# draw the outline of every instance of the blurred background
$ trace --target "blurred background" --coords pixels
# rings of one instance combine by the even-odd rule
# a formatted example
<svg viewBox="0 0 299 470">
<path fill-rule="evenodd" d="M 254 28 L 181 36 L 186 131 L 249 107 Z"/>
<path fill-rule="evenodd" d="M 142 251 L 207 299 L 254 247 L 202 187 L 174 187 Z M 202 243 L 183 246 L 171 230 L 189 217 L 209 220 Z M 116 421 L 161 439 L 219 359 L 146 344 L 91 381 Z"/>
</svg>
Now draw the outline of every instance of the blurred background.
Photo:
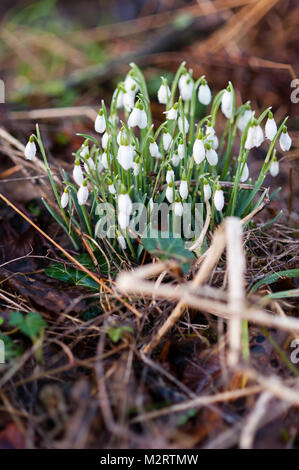
<svg viewBox="0 0 299 470">
<path fill-rule="evenodd" d="M 92 131 L 94 114 L 102 98 L 109 104 L 112 90 L 128 69 L 128 63 L 134 60 L 144 71 L 148 80 L 150 94 L 154 96 L 159 86 L 161 74 L 171 78 L 182 60 L 186 60 L 195 77 L 205 74 L 214 93 L 227 85 L 230 79 L 236 88 L 238 103 L 250 100 L 254 109 L 261 110 L 272 104 L 277 121 L 287 114 L 290 118 L 288 124 L 294 145 L 282 162 L 280 180 L 285 201 L 291 212 L 297 196 L 294 182 L 298 174 L 298 98 L 291 100 L 292 86 L 299 88 L 298 41 L 299 7 L 297 0 L 127 0 L 58 0 L 16 1 L 2 0 L 0 5 L 1 25 L 0 37 L 1 77 L 5 84 L 5 104 L 1 106 L 1 124 L 24 143 L 36 121 L 40 122 L 50 155 L 59 163 L 72 161 L 71 153 L 80 143 L 74 133 Z M 160 106 L 154 104 L 153 112 L 158 121 L 161 115 Z M 256 150 L 257 162 L 265 157 L 262 150 Z M 52 111 L 59 108 L 60 112 Z"/>
</svg>

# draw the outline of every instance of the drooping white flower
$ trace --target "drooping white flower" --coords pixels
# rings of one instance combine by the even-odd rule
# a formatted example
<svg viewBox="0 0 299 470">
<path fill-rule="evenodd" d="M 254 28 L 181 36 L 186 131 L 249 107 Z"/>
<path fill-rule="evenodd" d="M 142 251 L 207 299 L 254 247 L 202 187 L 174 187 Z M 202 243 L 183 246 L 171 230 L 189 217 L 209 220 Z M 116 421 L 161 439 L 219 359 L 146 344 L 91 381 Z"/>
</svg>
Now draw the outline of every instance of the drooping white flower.
<svg viewBox="0 0 299 470">
<path fill-rule="evenodd" d="M 78 190 L 77 195 L 78 204 L 81 205 L 85 205 L 87 201 L 89 193 L 86 180 L 84 180 Z"/>
<path fill-rule="evenodd" d="M 117 109 L 119 109 L 123 107 L 124 105 L 123 98 L 124 100 L 124 94 L 123 90 L 119 85 L 119 87 L 116 92 L 119 94 L 117 94 L 116 105 Z M 124 84 L 120 85 L 123 86 L 124 86 Z"/>
<path fill-rule="evenodd" d="M 183 200 L 187 199 L 188 195 L 188 184 L 186 180 L 181 180 L 179 188 L 179 192 L 182 199 Z"/>
<path fill-rule="evenodd" d="M 220 187 L 221 186 L 218 186 L 214 194 L 214 199 L 213 197 L 215 207 L 217 211 L 222 211 L 222 210 L 224 206 L 224 196 L 223 192 Z"/>
<path fill-rule="evenodd" d="M 140 164 L 137 162 L 133 162 L 133 172 L 134 176 L 138 176 L 138 175 L 140 171 Z"/>
<path fill-rule="evenodd" d="M 218 137 L 216 136 L 216 132 L 212 125 L 210 123 L 206 125 L 206 136 L 205 134 L 206 140 L 210 142 L 214 150 L 216 150 L 217 149 L 219 144 Z"/>
<path fill-rule="evenodd" d="M 272 117 L 269 116 L 266 122 L 265 129 L 265 137 L 271 141 L 273 140 L 277 132 L 277 126 L 272 114 Z"/>
<path fill-rule="evenodd" d="M 226 117 L 228 119 L 230 119 L 232 115 L 233 107 L 233 99 L 231 91 L 229 91 L 226 89 L 222 97 L 221 104 L 221 109 L 223 113 Z"/>
<path fill-rule="evenodd" d="M 280 146 L 282 151 L 289 151 L 289 150 L 291 147 L 292 141 L 287 131 L 287 129 L 288 128 L 284 127 L 283 131 L 280 136 L 280 141 L 279 139 Z"/>
<path fill-rule="evenodd" d="M 212 96 L 210 88 L 206 82 L 199 86 L 198 93 L 198 98 L 199 102 L 205 105 L 207 105 L 211 102 Z"/>
<path fill-rule="evenodd" d="M 82 158 L 86 158 L 86 157 L 89 153 L 89 149 L 88 144 L 87 142 L 84 142 L 81 147 L 80 152 L 80 157 Z"/>
<path fill-rule="evenodd" d="M 167 151 L 171 145 L 172 143 L 172 139 L 171 135 L 167 132 L 164 132 L 162 137 L 164 150 Z"/>
<path fill-rule="evenodd" d="M 174 204 L 174 212 L 175 216 L 180 217 L 183 215 L 183 206 L 181 202 L 180 201 L 176 201 Z"/>
<path fill-rule="evenodd" d="M 164 112 L 164 114 L 166 114 L 167 119 L 170 120 L 176 120 L 177 118 L 178 113 L 177 106 L 175 105 L 169 110 Z"/>
<path fill-rule="evenodd" d="M 174 194 L 172 193 L 174 193 L 173 188 L 171 183 L 169 184 L 168 185 L 166 191 L 166 195 L 165 193 L 166 198 L 170 204 L 173 203 L 173 198 Z"/>
<path fill-rule="evenodd" d="M 124 83 L 124 87 L 127 94 L 135 96 L 139 88 L 137 83 L 133 77 L 131 73 L 129 73 L 126 77 Z"/>
<path fill-rule="evenodd" d="M 134 105 L 135 95 L 129 93 L 125 93 L 123 96 L 123 104 L 126 111 L 130 112 L 134 107 Z"/>
<path fill-rule="evenodd" d="M 118 242 L 121 248 L 121 249 L 125 250 L 126 248 L 126 241 L 124 237 L 123 237 L 120 233 L 117 237 Z"/>
<path fill-rule="evenodd" d="M 101 109 L 98 114 L 96 118 L 94 127 L 96 132 L 98 133 L 102 133 L 105 132 L 106 128 L 106 122 L 103 110 Z"/>
<path fill-rule="evenodd" d="M 189 123 L 186 117 L 184 117 L 184 129 L 186 134 L 188 133 L 189 129 Z M 178 119 L 178 125 L 180 132 L 184 133 L 183 132 L 183 120 L 181 116 Z"/>
<path fill-rule="evenodd" d="M 208 182 L 206 181 L 205 180 L 203 187 L 204 195 L 204 199 L 205 201 L 210 199 L 211 197 L 211 188 Z"/>
<path fill-rule="evenodd" d="M 90 156 L 89 155 L 86 157 L 86 161 L 84 163 L 84 168 L 87 174 L 91 173 L 89 172 L 95 169 L 95 165 L 94 162 Z"/>
<path fill-rule="evenodd" d="M 132 212 L 133 208 L 131 199 L 128 193 L 124 193 L 122 192 L 118 197 L 118 211 L 123 213 L 127 215 L 130 215 Z"/>
<path fill-rule="evenodd" d="M 180 94 L 180 95 L 184 101 L 190 101 L 192 96 L 193 88 L 194 86 L 193 81 L 189 73 L 184 73 L 186 74 L 182 74 L 180 78 L 178 83 Z"/>
<path fill-rule="evenodd" d="M 241 165 L 241 170 L 243 166 L 243 169 L 240 176 L 240 182 L 243 183 L 248 180 L 249 176 L 249 168 L 246 162 L 245 162 L 244 167 L 242 163 Z"/>
<path fill-rule="evenodd" d="M 137 104 L 132 111 L 129 117 L 128 121 L 128 125 L 129 127 L 133 127 L 137 126 L 141 129 L 144 129 L 147 125 L 147 115 L 145 111 L 142 106 Z"/>
<path fill-rule="evenodd" d="M 31 136 L 25 147 L 24 154 L 26 160 L 32 160 L 35 158 L 36 154 L 36 147 L 33 136 Z"/>
<path fill-rule="evenodd" d="M 194 143 L 193 148 L 193 153 L 194 161 L 198 164 L 202 163 L 202 162 L 205 158 L 205 153 L 206 155 L 204 143 L 202 138 L 197 137 Z"/>
<path fill-rule="evenodd" d="M 182 139 L 179 143 L 177 150 L 178 152 L 179 158 L 182 160 L 184 158 L 185 154 L 185 150 L 184 145 Z"/>
<path fill-rule="evenodd" d="M 270 166 L 270 173 L 272 177 L 276 177 L 279 173 L 279 162 L 277 160 L 273 160 Z"/>
<path fill-rule="evenodd" d="M 175 151 L 173 154 L 171 161 L 173 166 L 176 167 L 179 165 L 180 159 L 179 154 L 178 156 L 178 151 Z"/>
<path fill-rule="evenodd" d="M 131 145 L 120 145 L 117 155 L 117 159 L 120 165 L 126 170 L 128 170 L 133 167 L 133 162 L 135 154 L 135 150 L 133 146 Z"/>
<path fill-rule="evenodd" d="M 64 192 L 62 193 L 60 203 L 61 201 L 61 206 L 63 209 L 68 205 L 69 197 L 68 188 L 65 188 Z"/>
<path fill-rule="evenodd" d="M 262 143 L 264 140 L 264 135 L 261 126 L 255 123 L 254 125 L 249 127 L 247 137 L 245 143 L 245 149 L 249 150 L 254 147 L 259 147 Z"/>
<path fill-rule="evenodd" d="M 80 165 L 80 161 L 78 160 L 76 160 L 75 163 L 73 170 L 73 178 L 76 184 L 80 186 L 81 186 L 82 183 L 84 179 L 84 176 Z"/>
<path fill-rule="evenodd" d="M 103 168 L 107 170 L 109 166 L 108 161 L 108 157 L 106 152 L 105 151 L 102 155 L 101 161 L 102 161 Z"/>
<path fill-rule="evenodd" d="M 155 158 L 161 158 L 162 156 L 159 150 L 157 143 L 155 141 L 151 141 L 149 145 L 149 151 L 151 156 Z"/>
<path fill-rule="evenodd" d="M 104 167 L 103 163 L 102 158 L 99 154 L 97 157 L 96 164 L 96 168 L 98 173 L 101 173 L 103 171 Z"/>
<path fill-rule="evenodd" d="M 173 181 L 174 181 L 175 175 L 174 176 L 174 172 L 170 167 L 167 171 L 166 176 L 166 181 L 168 184 Z"/>
<path fill-rule="evenodd" d="M 157 93 L 158 101 L 161 104 L 167 104 L 167 102 L 170 97 L 171 93 L 169 88 L 167 84 L 162 79 L 162 83 Z"/>
<path fill-rule="evenodd" d="M 243 133 L 250 119 L 253 117 L 254 113 L 252 110 L 246 109 L 243 114 L 239 118 L 237 126 L 240 131 Z"/>
<path fill-rule="evenodd" d="M 118 215 L 118 221 L 119 227 L 123 230 L 125 230 L 128 226 L 130 222 L 130 215 L 129 215 L 124 212 L 119 212 Z"/>
<path fill-rule="evenodd" d="M 106 132 L 105 132 L 102 137 L 101 142 L 102 147 L 105 151 L 106 149 L 108 144 L 109 134 Z"/>
<path fill-rule="evenodd" d="M 116 192 L 116 190 L 114 185 L 111 181 L 109 182 L 108 183 L 108 190 L 110 194 L 114 195 Z"/>
<path fill-rule="evenodd" d="M 216 166 L 218 162 L 218 156 L 216 152 L 213 148 L 208 148 L 206 151 L 206 158 L 208 162 L 211 166 Z"/>
</svg>

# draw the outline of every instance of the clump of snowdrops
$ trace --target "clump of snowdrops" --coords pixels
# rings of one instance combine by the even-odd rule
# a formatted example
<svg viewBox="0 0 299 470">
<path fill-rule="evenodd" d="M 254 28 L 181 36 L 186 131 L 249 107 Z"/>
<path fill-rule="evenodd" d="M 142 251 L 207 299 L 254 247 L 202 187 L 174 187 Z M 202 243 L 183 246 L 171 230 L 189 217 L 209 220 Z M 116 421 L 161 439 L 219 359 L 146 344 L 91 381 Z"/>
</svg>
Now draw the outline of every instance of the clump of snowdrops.
<svg viewBox="0 0 299 470">
<path fill-rule="evenodd" d="M 210 226 L 212 230 L 225 216 L 232 215 L 243 217 L 249 213 L 255 205 L 260 204 L 265 194 L 261 188 L 268 171 L 274 178 L 280 172 L 275 146 L 278 141 L 282 151 L 288 151 L 292 143 L 285 125 L 286 119 L 277 126 L 270 107 L 258 116 L 248 102 L 237 108 L 234 89 L 231 82 L 213 97 L 205 76 L 195 79 L 183 62 L 178 69 L 171 85 L 163 76 L 157 96 L 165 119 L 159 127 L 155 128 L 152 122 L 151 106 L 145 79 L 140 69 L 134 63 L 123 82 L 119 83 L 113 94 L 109 110 L 102 101 L 94 126 L 97 137 L 82 134 L 82 145 L 74 155 L 74 165 L 71 177 L 64 172 L 64 181 L 61 187 L 55 182 L 51 173 L 38 127 L 35 135 L 31 136 L 25 150 L 25 157 L 32 160 L 36 155 L 36 142 L 44 159 L 59 210 L 56 212 L 44 201 L 51 213 L 69 235 L 78 249 L 78 229 L 87 233 L 91 239 L 96 239 L 96 225 L 102 214 L 97 210 L 98 202 L 109 202 L 116 210 L 115 238 L 111 241 L 118 250 L 130 249 L 132 256 L 136 256 L 136 245 L 130 225 L 133 214 L 132 202 L 142 202 L 146 207 L 149 222 L 154 203 L 167 202 L 173 210 L 173 217 L 177 219 L 184 215 L 184 203 L 190 203 L 192 208 L 199 201 L 210 208 Z M 267 148 L 266 156 L 261 166 L 259 175 L 254 182 L 250 177 L 250 150 L 263 145 Z M 221 136 L 216 133 L 217 117 L 222 113 L 227 121 Z M 208 113 L 198 121 L 196 117 L 197 100 Z"/>
</svg>

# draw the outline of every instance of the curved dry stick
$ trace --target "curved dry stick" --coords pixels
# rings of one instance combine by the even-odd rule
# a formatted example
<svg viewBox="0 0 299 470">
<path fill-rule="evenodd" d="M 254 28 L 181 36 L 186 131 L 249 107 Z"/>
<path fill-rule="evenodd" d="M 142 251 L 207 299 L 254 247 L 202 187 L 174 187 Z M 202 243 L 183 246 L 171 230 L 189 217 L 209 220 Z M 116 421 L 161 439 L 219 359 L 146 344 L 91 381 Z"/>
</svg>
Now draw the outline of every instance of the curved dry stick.
<svg viewBox="0 0 299 470">
<path fill-rule="evenodd" d="M 211 207 L 208 199 L 204 202 L 206 203 L 206 207 L 207 213 L 205 223 L 200 235 L 193 245 L 189 248 L 189 251 L 193 251 L 196 249 L 202 248 L 201 247 L 202 243 L 209 227 L 211 215 Z"/>
</svg>

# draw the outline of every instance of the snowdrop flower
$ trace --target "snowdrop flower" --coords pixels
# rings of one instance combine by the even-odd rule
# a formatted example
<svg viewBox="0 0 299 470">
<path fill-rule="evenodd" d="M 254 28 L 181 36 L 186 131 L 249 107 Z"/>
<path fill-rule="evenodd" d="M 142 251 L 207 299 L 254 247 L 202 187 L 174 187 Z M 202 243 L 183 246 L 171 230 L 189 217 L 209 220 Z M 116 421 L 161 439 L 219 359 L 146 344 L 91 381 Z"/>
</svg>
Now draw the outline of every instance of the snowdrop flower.
<svg viewBox="0 0 299 470">
<path fill-rule="evenodd" d="M 211 188 L 208 182 L 206 181 L 208 180 L 204 180 L 203 190 L 204 194 L 204 200 L 206 201 L 210 199 L 211 197 Z"/>
<path fill-rule="evenodd" d="M 134 107 L 134 105 L 135 95 L 129 93 L 125 93 L 123 97 L 123 104 L 126 111 L 130 112 Z"/>
<path fill-rule="evenodd" d="M 179 189 L 179 193 L 181 197 L 182 201 L 183 200 L 187 199 L 188 195 L 188 184 L 186 180 L 184 179 L 182 179 L 180 183 Z"/>
<path fill-rule="evenodd" d="M 186 74 L 182 74 L 180 78 L 178 83 L 180 94 L 180 95 L 184 101 L 190 101 L 192 96 L 193 88 L 193 82 L 191 77 L 189 73 L 184 73 Z"/>
<path fill-rule="evenodd" d="M 96 168 L 98 173 L 101 173 L 103 171 L 104 167 L 102 158 L 99 154 L 96 161 Z"/>
<path fill-rule="evenodd" d="M 177 167 L 179 165 L 180 159 L 179 154 L 178 156 L 178 151 L 176 150 L 173 154 L 172 158 L 171 160 L 174 167 Z"/>
<path fill-rule="evenodd" d="M 221 106 L 221 110 L 228 120 L 229 119 L 232 117 L 233 107 L 233 98 L 232 93 L 230 90 L 226 89 L 222 97 Z"/>
<path fill-rule="evenodd" d="M 133 167 L 133 162 L 135 154 L 135 150 L 133 146 L 128 144 L 126 140 L 120 147 L 119 147 L 117 155 L 117 159 L 120 165 L 126 170 L 128 170 Z"/>
<path fill-rule="evenodd" d="M 175 177 L 174 172 L 171 168 L 172 167 L 168 167 L 168 169 L 166 175 L 166 182 L 169 183 L 173 181 Z"/>
<path fill-rule="evenodd" d="M 123 212 L 119 212 L 118 215 L 118 221 L 119 227 L 123 230 L 124 230 L 128 227 L 130 220 L 130 216 Z"/>
<path fill-rule="evenodd" d="M 290 147 L 291 147 L 292 141 L 287 131 L 287 129 L 285 125 L 280 136 L 280 142 L 279 140 L 280 146 L 282 151 L 289 151 Z"/>
<path fill-rule="evenodd" d="M 129 127 L 133 127 L 137 126 L 141 129 L 144 129 L 147 125 L 147 115 L 144 109 L 142 104 L 138 103 L 137 103 L 130 115 L 128 121 L 128 125 Z"/>
<path fill-rule="evenodd" d="M 122 189 L 122 191 L 120 195 L 118 197 L 118 211 L 123 213 L 127 215 L 130 215 L 132 212 L 133 208 L 131 199 L 128 193 L 125 192 L 125 189 Z"/>
<path fill-rule="evenodd" d="M 121 233 L 117 231 L 117 239 L 119 244 L 121 248 L 121 249 L 125 250 L 126 248 L 126 242 L 125 238 L 121 235 Z"/>
<path fill-rule="evenodd" d="M 80 205 L 85 205 L 87 201 L 89 193 L 87 186 L 87 181 L 85 180 L 84 179 L 77 193 L 77 198 L 79 206 Z"/>
<path fill-rule="evenodd" d="M 219 143 L 218 138 L 216 135 L 215 129 L 212 126 L 210 122 L 208 122 L 206 126 L 206 139 L 209 141 L 211 141 L 211 145 L 215 151 L 218 147 Z"/>
<path fill-rule="evenodd" d="M 180 217 L 183 215 L 183 206 L 181 202 L 181 200 L 180 202 L 179 200 L 174 203 L 174 212 L 175 216 Z"/>
<path fill-rule="evenodd" d="M 164 150 L 167 151 L 171 145 L 172 143 L 172 138 L 170 134 L 169 134 L 167 130 L 166 129 L 163 133 L 163 138 L 162 136 Z"/>
<path fill-rule="evenodd" d="M 279 163 L 275 157 L 272 162 L 270 166 L 270 173 L 272 177 L 276 177 L 279 173 Z"/>
<path fill-rule="evenodd" d="M 151 213 L 152 213 L 154 206 L 153 198 L 150 198 L 149 203 L 150 214 Z"/>
<path fill-rule="evenodd" d="M 166 81 L 162 76 L 162 83 L 157 93 L 158 101 L 161 104 L 167 104 L 167 102 L 170 97 L 171 93 Z"/>
<path fill-rule="evenodd" d="M 206 80 L 203 80 L 198 90 L 198 98 L 199 102 L 205 105 L 208 105 L 211 101 L 212 97 L 210 88 L 207 83 Z"/>
<path fill-rule="evenodd" d="M 206 147 L 206 158 L 208 162 L 211 166 L 216 166 L 218 162 L 218 156 L 215 150 L 208 144 Z"/>
<path fill-rule="evenodd" d="M 133 164 L 133 172 L 134 176 L 138 176 L 138 175 L 140 171 L 140 165 L 138 160 L 136 159 L 135 163 L 134 161 Z"/>
<path fill-rule="evenodd" d="M 182 138 L 179 143 L 177 151 L 178 151 L 179 158 L 182 160 L 184 158 L 185 154 L 185 150 Z"/>
<path fill-rule="evenodd" d="M 34 141 L 34 137 L 35 136 L 31 135 L 27 144 L 26 145 L 24 153 L 26 161 L 27 160 L 32 160 L 35 158 L 36 154 L 36 146 Z"/>
<path fill-rule="evenodd" d="M 189 130 L 189 123 L 186 117 L 184 117 L 184 128 L 185 134 L 187 134 Z M 181 133 L 183 133 L 183 120 L 181 116 L 178 119 L 178 126 Z"/>
<path fill-rule="evenodd" d="M 167 119 L 170 120 L 176 120 L 177 118 L 178 112 L 177 107 L 178 109 L 178 105 L 176 102 L 173 107 L 169 110 L 164 112 L 164 114 L 166 114 Z"/>
<path fill-rule="evenodd" d="M 247 125 L 250 120 L 254 115 L 254 113 L 252 110 L 248 109 L 246 109 L 243 114 L 239 118 L 237 126 L 240 131 L 243 133 Z"/>
<path fill-rule="evenodd" d="M 133 77 L 131 72 L 129 72 L 125 79 L 124 83 L 124 87 L 127 94 L 135 96 L 139 88 L 138 85 Z"/>
<path fill-rule="evenodd" d="M 271 141 L 273 140 L 277 132 L 277 126 L 272 113 L 270 112 L 269 112 L 265 127 L 265 137 Z"/>
<path fill-rule="evenodd" d="M 174 192 L 172 183 L 169 183 L 166 190 L 166 195 L 165 193 L 166 198 L 170 204 L 173 203 L 173 198 Z"/>
<path fill-rule="evenodd" d="M 80 186 L 83 182 L 84 178 L 82 170 L 80 165 L 80 161 L 78 160 L 76 160 L 75 163 L 73 170 L 73 178 L 76 184 Z"/>
<path fill-rule="evenodd" d="M 114 185 L 112 181 L 109 178 L 108 183 L 108 189 L 109 193 L 113 195 L 116 194 L 116 190 Z"/>
<path fill-rule="evenodd" d="M 101 133 L 105 132 L 106 128 L 106 122 L 103 109 L 101 109 L 98 114 L 96 118 L 94 128 L 95 126 L 95 130 L 97 133 Z"/>
<path fill-rule="evenodd" d="M 194 161 L 198 164 L 202 163 L 202 162 L 205 158 L 205 148 L 201 133 L 200 131 L 194 143 L 193 148 L 193 153 Z"/>
<path fill-rule="evenodd" d="M 84 168 L 87 174 L 91 173 L 89 172 L 95 169 L 95 165 L 92 159 L 89 154 L 86 157 L 86 161 L 84 163 Z"/>
<path fill-rule="evenodd" d="M 62 192 L 60 203 L 61 201 L 61 206 L 64 210 L 68 204 L 69 198 L 68 188 L 65 188 L 63 194 Z"/>
<path fill-rule="evenodd" d="M 118 95 L 117 93 L 116 106 L 118 110 L 124 106 L 124 92 L 122 88 L 125 85 L 121 84 L 120 84 L 117 91 Z"/>
<path fill-rule="evenodd" d="M 162 156 L 159 150 L 157 143 L 151 138 L 150 141 L 149 147 L 149 151 L 151 156 L 157 158 L 161 158 Z"/>
<path fill-rule="evenodd" d="M 106 132 L 105 132 L 102 137 L 101 142 L 102 148 L 105 150 L 106 149 L 108 144 L 109 134 Z"/>
<path fill-rule="evenodd" d="M 80 150 L 80 154 L 79 152 L 81 158 L 86 158 L 86 157 L 89 153 L 88 141 L 86 140 L 82 145 Z"/>
<path fill-rule="evenodd" d="M 103 168 L 107 170 L 109 166 L 108 161 L 108 157 L 106 152 L 105 151 L 102 155 L 101 161 L 102 163 Z"/>
<path fill-rule="evenodd" d="M 256 122 L 252 124 L 254 125 L 249 127 L 247 136 L 245 144 L 245 149 L 249 150 L 254 147 L 259 147 L 262 143 L 264 140 L 264 136 L 263 131 L 260 125 L 259 126 Z"/>
<path fill-rule="evenodd" d="M 240 182 L 243 183 L 248 180 L 249 176 L 249 169 L 247 163 L 245 162 L 244 167 L 242 163 L 241 165 L 241 170 L 243 166 L 243 169 L 240 176 Z"/>
<path fill-rule="evenodd" d="M 216 190 L 214 194 L 214 199 L 213 197 L 215 207 L 217 211 L 222 211 L 222 210 L 224 206 L 224 197 L 223 192 L 219 184 L 217 184 Z"/>
</svg>

